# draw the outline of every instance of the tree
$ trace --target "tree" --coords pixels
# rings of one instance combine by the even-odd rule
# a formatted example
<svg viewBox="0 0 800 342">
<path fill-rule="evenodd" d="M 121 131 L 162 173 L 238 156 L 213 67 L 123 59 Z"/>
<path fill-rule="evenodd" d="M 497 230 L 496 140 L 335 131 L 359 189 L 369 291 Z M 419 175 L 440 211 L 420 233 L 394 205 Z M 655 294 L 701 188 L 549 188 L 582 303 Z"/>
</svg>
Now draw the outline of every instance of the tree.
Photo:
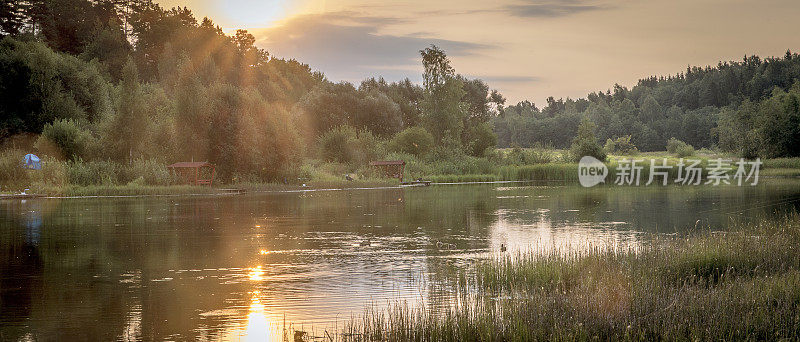
<svg viewBox="0 0 800 342">
<path fill-rule="evenodd" d="M 465 94 L 462 81 L 455 77 L 455 70 L 450 66 L 450 62 L 443 50 L 433 45 L 430 47 L 420 51 L 425 72 L 423 76 L 425 91 L 425 97 L 423 107 L 425 125 L 433 135 L 437 142 L 452 145 L 457 145 L 461 140 L 461 135 L 467 110 L 466 106 L 461 101 Z M 447 146 L 451 148 L 459 148 L 460 146 Z"/>
<path fill-rule="evenodd" d="M 487 149 L 495 146 L 497 142 L 497 138 L 492 129 L 490 124 L 486 123 L 482 123 L 475 126 L 470 127 L 468 135 L 469 139 L 467 143 L 468 149 L 468 153 L 473 156 L 483 156 Z"/>
<path fill-rule="evenodd" d="M 84 62 L 72 56 L 54 52 L 42 43 L 36 42 L 23 42 L 7 36 L 0 41 L 0 95 L 0 135 L 0 139 L 22 132 L 40 133 L 45 125 L 59 119 L 87 120 L 92 121 L 106 116 L 111 110 L 111 101 L 108 82 L 103 78 L 94 64 Z"/>
<path fill-rule="evenodd" d="M 389 143 L 389 149 L 392 151 L 411 154 L 417 156 L 421 156 L 430 152 L 433 147 L 434 141 L 433 136 L 422 127 L 410 127 L 396 134 Z"/>
<path fill-rule="evenodd" d="M 597 141 L 594 134 L 596 125 L 586 117 L 583 117 L 579 126 L 577 135 L 573 140 L 570 150 L 571 155 L 574 161 L 578 161 L 585 156 L 591 156 L 597 158 L 598 160 L 605 161 L 606 157 L 606 153 Z"/>
<path fill-rule="evenodd" d="M 87 44 L 80 56 L 83 59 L 88 61 L 96 59 L 105 67 L 113 80 L 117 81 L 121 79 L 122 69 L 125 65 L 132 49 L 130 45 L 120 28 L 115 29 L 109 27 L 97 31 Z"/>
<path fill-rule="evenodd" d="M 133 60 L 129 59 L 122 70 L 120 83 L 117 89 L 116 113 L 105 127 L 104 134 L 107 139 L 107 146 L 112 147 L 113 153 L 111 157 L 118 160 L 125 160 L 129 162 L 140 156 L 142 143 L 141 139 L 146 130 L 148 123 L 143 104 L 141 90 L 138 78 L 138 70 Z"/>
<path fill-rule="evenodd" d="M 352 127 L 345 125 L 332 129 L 319 137 L 319 142 L 321 157 L 325 160 L 338 162 L 347 164 L 355 161 L 356 157 L 354 142 L 357 140 L 356 130 Z"/>
<path fill-rule="evenodd" d="M 661 119 L 664 117 L 663 109 L 658 102 L 652 95 L 648 95 L 642 104 L 641 109 L 641 113 L 642 121 L 648 123 L 652 123 Z"/>
</svg>

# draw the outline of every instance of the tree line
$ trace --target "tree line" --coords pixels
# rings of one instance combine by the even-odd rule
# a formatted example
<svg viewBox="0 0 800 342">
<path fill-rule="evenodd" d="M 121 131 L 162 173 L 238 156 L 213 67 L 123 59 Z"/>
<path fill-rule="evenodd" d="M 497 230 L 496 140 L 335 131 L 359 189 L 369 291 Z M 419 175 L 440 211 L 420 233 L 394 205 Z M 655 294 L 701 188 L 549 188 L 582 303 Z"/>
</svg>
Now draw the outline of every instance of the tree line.
<svg viewBox="0 0 800 342">
<path fill-rule="evenodd" d="M 691 67 L 675 76 L 643 78 L 631 89 L 621 86 L 576 100 L 548 98 L 543 109 L 526 100 L 506 107 L 505 98 L 483 81 L 458 74 L 443 50 L 433 45 L 419 51 L 424 72 L 421 86 L 407 79 L 395 83 L 373 77 L 357 84 L 330 81 L 323 74 L 296 60 L 278 58 L 255 45 L 255 36 L 242 29 L 228 36 L 210 18 L 197 19 L 188 7 L 165 9 L 149 0 L 25 0 L 0 3 L 0 140 L 0 144 L 18 146 L 75 163 L 104 163 L 153 165 L 189 160 L 206 160 L 216 164 L 222 180 L 273 180 L 285 178 L 310 160 L 348 164 L 351 171 L 374 159 L 410 156 L 434 163 L 482 158 L 494 147 L 546 145 L 565 149 L 571 145 L 582 121 L 591 122 L 597 141 L 622 141 L 643 151 L 662 150 L 671 137 L 699 148 L 718 148 L 749 156 L 798 156 L 798 86 L 793 86 L 800 77 L 800 56 L 787 51 L 783 58 L 746 57 L 740 62 L 724 62 L 712 67 Z"/>
<path fill-rule="evenodd" d="M 420 51 L 427 81 L 422 87 L 407 79 L 391 83 L 377 77 L 357 84 L 329 81 L 323 74 L 295 60 L 278 58 L 255 46 L 255 36 L 242 29 L 229 36 L 209 18 L 197 20 L 187 7 L 166 9 L 149 0 L 32 0 L 3 2 L 0 15 L 0 117 L 0 138 L 3 144 L 21 144 L 45 153 L 76 162 L 105 161 L 124 164 L 139 160 L 153 160 L 165 163 L 184 160 L 207 160 L 216 164 L 222 180 L 246 179 L 265 180 L 280 179 L 308 158 L 320 158 L 335 162 L 366 162 L 339 157 L 366 150 L 366 158 L 377 158 L 393 151 L 427 155 L 437 146 L 447 146 L 449 156 L 481 155 L 496 142 L 489 121 L 505 99 L 481 80 L 465 78 L 454 71 L 444 51 L 433 45 Z M 423 150 L 408 147 L 426 145 Z"/>
<path fill-rule="evenodd" d="M 578 99 L 556 99 L 549 97 L 545 106 L 541 109 L 529 101 L 523 101 L 505 108 L 493 122 L 500 146 L 531 146 L 539 144 L 563 148 L 569 147 L 572 139 L 576 134 L 582 118 L 590 119 L 596 126 L 596 136 L 601 141 L 630 136 L 630 141 L 642 151 L 663 150 L 669 138 L 676 138 L 699 148 L 718 148 L 750 157 L 757 156 L 772 157 L 800 155 L 795 149 L 785 147 L 797 142 L 797 124 L 800 114 L 793 104 L 800 75 L 800 55 L 787 51 L 784 57 L 762 59 L 757 56 L 746 56 L 739 62 L 721 62 L 712 67 L 687 67 L 686 71 L 672 76 L 643 78 L 631 89 L 618 85 L 604 92 L 598 91 Z"/>
</svg>

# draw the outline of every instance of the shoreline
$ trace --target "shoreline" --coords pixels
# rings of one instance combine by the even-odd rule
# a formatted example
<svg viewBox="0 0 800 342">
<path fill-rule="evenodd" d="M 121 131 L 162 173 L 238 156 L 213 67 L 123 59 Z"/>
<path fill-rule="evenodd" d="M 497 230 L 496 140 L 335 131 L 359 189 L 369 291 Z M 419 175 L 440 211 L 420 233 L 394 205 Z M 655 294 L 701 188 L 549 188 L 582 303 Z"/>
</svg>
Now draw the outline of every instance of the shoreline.
<svg viewBox="0 0 800 342">
<path fill-rule="evenodd" d="M 195 186 L 176 185 L 170 186 L 138 186 L 134 190 L 125 185 L 121 186 L 105 186 L 99 189 L 95 186 L 81 187 L 71 187 L 70 191 L 83 192 L 89 192 L 84 195 L 66 195 L 54 193 L 0 194 L 0 200 L 58 199 L 118 198 L 180 197 L 203 196 L 221 197 L 238 196 L 250 194 L 290 193 L 359 190 L 376 190 L 427 187 L 426 185 L 413 185 L 391 184 L 384 185 L 374 184 L 347 186 L 349 182 L 342 182 L 334 185 L 327 184 L 319 187 L 309 186 L 305 187 L 275 183 L 251 184 L 240 187 L 214 188 Z M 542 179 L 540 180 L 507 180 L 485 181 L 441 182 L 431 182 L 429 186 L 472 185 L 503 184 L 518 184 L 529 183 L 546 184 L 561 183 L 558 185 L 578 185 L 574 179 Z M 762 179 L 800 179 L 800 176 L 790 175 L 761 175 Z M 165 190 L 179 190 L 174 192 L 160 193 Z M 124 193 L 130 191 L 137 192 L 132 194 Z M 223 191 L 234 189 L 238 191 Z"/>
</svg>

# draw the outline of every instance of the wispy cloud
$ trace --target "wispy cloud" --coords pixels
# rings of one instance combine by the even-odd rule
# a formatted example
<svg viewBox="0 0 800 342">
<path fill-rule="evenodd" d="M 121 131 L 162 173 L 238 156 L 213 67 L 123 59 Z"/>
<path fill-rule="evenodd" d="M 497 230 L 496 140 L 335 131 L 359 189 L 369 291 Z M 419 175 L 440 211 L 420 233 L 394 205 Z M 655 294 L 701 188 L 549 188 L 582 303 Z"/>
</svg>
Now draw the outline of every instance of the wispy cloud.
<svg viewBox="0 0 800 342">
<path fill-rule="evenodd" d="M 602 5 L 591 4 L 578 0 L 557 1 L 539 0 L 526 1 L 526 2 L 504 6 L 509 14 L 520 17 L 526 17 L 549 18 L 561 17 L 585 12 L 601 10 L 610 8 Z"/>
<path fill-rule="evenodd" d="M 472 76 L 475 78 L 479 78 L 487 82 L 491 85 L 493 83 L 497 83 L 516 84 L 525 83 L 540 82 L 541 78 L 534 76 L 493 76 L 490 75 L 486 76 Z"/>
<path fill-rule="evenodd" d="M 420 34 L 403 35 L 381 34 L 381 29 L 389 25 L 405 22 L 405 18 L 367 16 L 352 12 L 330 12 L 328 13 L 299 16 L 291 19 L 280 26 L 255 33 L 260 37 L 257 44 L 266 49 L 272 54 L 281 57 L 292 57 L 309 64 L 312 68 L 324 71 L 329 78 L 336 80 L 358 81 L 367 77 L 382 75 L 389 79 L 400 79 L 408 77 L 417 81 L 421 69 L 419 51 L 433 43 L 445 49 L 450 56 L 467 56 L 492 47 L 491 45 L 444 39 L 428 38 Z M 416 71 L 406 67 L 400 68 L 396 66 L 411 66 L 416 65 Z M 386 68 L 375 67 L 385 64 Z"/>
</svg>

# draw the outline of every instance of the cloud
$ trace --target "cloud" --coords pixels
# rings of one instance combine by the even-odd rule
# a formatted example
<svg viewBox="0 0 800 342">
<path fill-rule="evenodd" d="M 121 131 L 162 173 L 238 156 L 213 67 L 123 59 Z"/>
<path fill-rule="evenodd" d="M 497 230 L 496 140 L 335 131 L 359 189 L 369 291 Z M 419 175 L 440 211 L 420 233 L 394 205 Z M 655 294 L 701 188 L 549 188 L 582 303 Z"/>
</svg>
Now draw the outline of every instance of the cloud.
<svg viewBox="0 0 800 342">
<path fill-rule="evenodd" d="M 512 83 L 516 84 L 523 83 L 528 83 L 537 82 L 541 80 L 541 78 L 534 76 L 474 76 L 474 78 L 478 78 L 483 80 L 489 83 L 490 86 L 493 83 L 507 83 L 505 84 Z"/>
<path fill-rule="evenodd" d="M 587 4 L 580 0 L 550 1 L 533 0 L 524 3 L 509 5 L 505 6 L 506 11 L 510 14 L 515 16 L 522 17 L 549 18 L 561 17 L 579 13 L 607 9 L 608 7 L 599 5 Z"/>
<path fill-rule="evenodd" d="M 279 27 L 253 32 L 258 38 L 257 44 L 277 57 L 294 58 L 309 65 L 314 69 L 322 71 L 332 80 L 345 80 L 355 82 L 371 76 L 383 76 L 388 80 L 397 80 L 408 77 L 415 81 L 420 79 L 421 67 L 419 51 L 433 43 L 445 50 L 449 56 L 468 56 L 491 47 L 490 45 L 443 39 L 427 38 L 418 33 L 403 35 L 381 34 L 380 30 L 389 25 L 408 22 L 405 18 L 366 16 L 351 12 L 331 12 L 323 14 L 303 15 L 291 19 Z"/>
</svg>

